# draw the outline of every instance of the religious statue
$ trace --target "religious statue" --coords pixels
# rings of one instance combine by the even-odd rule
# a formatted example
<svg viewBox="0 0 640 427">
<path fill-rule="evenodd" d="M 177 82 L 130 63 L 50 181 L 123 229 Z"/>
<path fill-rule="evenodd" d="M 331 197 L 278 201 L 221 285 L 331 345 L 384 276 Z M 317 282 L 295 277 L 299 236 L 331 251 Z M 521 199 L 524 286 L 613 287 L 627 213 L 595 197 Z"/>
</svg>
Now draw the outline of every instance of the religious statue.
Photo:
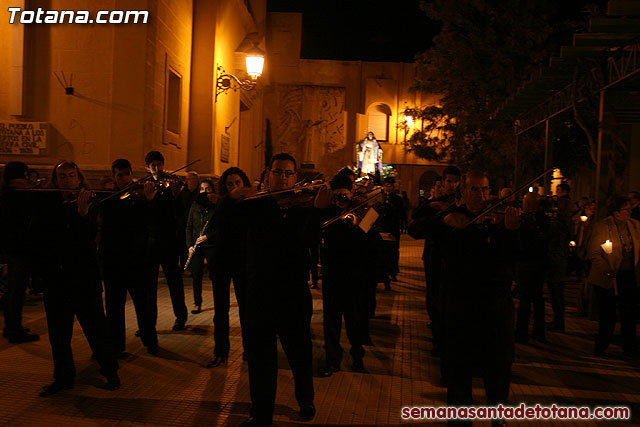
<svg viewBox="0 0 640 427">
<path fill-rule="evenodd" d="M 370 174 L 379 175 L 381 172 L 382 157 L 383 151 L 376 139 L 373 132 L 369 131 L 367 135 L 358 145 L 358 169 L 362 175 Z"/>
</svg>

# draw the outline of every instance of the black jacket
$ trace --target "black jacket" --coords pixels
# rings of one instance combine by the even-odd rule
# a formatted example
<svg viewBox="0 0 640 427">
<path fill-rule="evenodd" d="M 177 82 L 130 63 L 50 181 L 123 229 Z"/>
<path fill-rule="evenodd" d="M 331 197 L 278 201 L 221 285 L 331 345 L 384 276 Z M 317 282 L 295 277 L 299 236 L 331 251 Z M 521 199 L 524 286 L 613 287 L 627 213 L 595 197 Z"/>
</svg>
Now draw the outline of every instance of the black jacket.
<svg viewBox="0 0 640 427">
<path fill-rule="evenodd" d="M 36 254 L 38 267 L 42 269 L 41 274 L 50 285 L 70 287 L 74 289 L 80 289 L 92 291 L 102 291 L 98 266 L 95 240 L 97 228 L 95 216 L 91 214 L 81 217 L 77 211 L 77 203 L 64 203 L 61 193 L 49 193 L 42 196 L 42 203 L 35 212 L 32 225 L 33 233 L 34 250 Z"/>
<path fill-rule="evenodd" d="M 147 218 L 148 201 L 143 195 L 134 195 L 124 199 L 112 198 L 101 204 L 100 220 L 99 253 L 104 263 L 108 265 L 114 263 L 118 264 L 123 263 L 133 264 L 140 263 L 144 257 L 147 239 L 147 226 L 145 222 Z"/>
<path fill-rule="evenodd" d="M 195 202 L 191 205 L 186 226 L 186 242 L 187 248 L 195 245 L 198 238 L 203 235 L 207 235 L 207 242 L 199 247 L 209 246 L 208 247 L 215 245 L 213 236 L 214 232 L 214 214 L 216 205 L 211 204 L 201 198 L 197 198 Z M 200 193 L 202 194 L 206 196 L 205 193 Z"/>
</svg>

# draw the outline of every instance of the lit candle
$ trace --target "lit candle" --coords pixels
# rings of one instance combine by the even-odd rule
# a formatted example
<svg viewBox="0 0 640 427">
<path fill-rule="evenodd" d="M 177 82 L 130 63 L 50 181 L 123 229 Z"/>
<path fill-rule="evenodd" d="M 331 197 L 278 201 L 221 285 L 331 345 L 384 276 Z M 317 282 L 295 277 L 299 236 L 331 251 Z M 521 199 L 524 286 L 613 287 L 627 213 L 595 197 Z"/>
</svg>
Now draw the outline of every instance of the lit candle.
<svg viewBox="0 0 640 427">
<path fill-rule="evenodd" d="M 574 247 L 576 246 L 576 242 L 574 241 L 570 241 L 569 244 L 570 247 Z"/>
<path fill-rule="evenodd" d="M 586 222 L 588 220 L 588 216 L 584 215 L 582 215 L 581 217 L 580 215 L 580 219 L 582 222 Z"/>
<path fill-rule="evenodd" d="M 611 254 L 612 252 L 612 243 L 610 240 L 606 240 L 606 242 L 602 244 L 601 245 L 602 249 L 606 252 L 604 253 Z"/>
</svg>

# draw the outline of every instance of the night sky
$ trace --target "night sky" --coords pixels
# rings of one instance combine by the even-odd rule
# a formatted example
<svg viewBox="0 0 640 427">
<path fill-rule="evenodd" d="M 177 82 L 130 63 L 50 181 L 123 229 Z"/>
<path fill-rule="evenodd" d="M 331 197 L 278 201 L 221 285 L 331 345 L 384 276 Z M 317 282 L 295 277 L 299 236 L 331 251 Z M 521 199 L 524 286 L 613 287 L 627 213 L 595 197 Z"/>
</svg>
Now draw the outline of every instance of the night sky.
<svg viewBox="0 0 640 427">
<path fill-rule="evenodd" d="M 415 54 L 427 50 L 431 45 L 431 39 L 438 31 L 439 25 L 426 17 L 425 13 L 418 8 L 419 0 L 395 0 L 386 2 L 357 0 L 268 0 L 268 12 L 303 12 L 302 58 L 310 59 L 359 60 L 368 61 L 413 62 Z"/>
</svg>

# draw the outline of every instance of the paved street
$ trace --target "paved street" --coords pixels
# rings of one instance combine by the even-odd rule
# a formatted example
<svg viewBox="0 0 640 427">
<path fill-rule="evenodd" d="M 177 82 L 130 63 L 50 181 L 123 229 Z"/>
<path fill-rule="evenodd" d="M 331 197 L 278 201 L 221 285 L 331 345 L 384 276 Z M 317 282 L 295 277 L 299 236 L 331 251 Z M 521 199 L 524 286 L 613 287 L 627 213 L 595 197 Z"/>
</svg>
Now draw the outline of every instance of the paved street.
<svg viewBox="0 0 640 427">
<path fill-rule="evenodd" d="M 77 321 L 73 341 L 77 371 L 76 388 L 48 398 L 37 397 L 41 387 L 52 381 L 53 370 L 41 298 L 28 297 L 24 325 L 42 336 L 39 342 L 15 345 L 0 339 L 0 425 L 31 426 L 128 426 L 151 425 L 174 426 L 235 426 L 247 417 L 250 404 L 247 365 L 243 362 L 237 308 L 234 299 L 231 310 L 231 351 L 227 367 L 205 369 L 213 353 L 212 323 L 213 303 L 210 282 L 205 281 L 203 313 L 189 316 L 187 331 L 172 332 L 173 318 L 165 282 L 160 285 L 158 330 L 161 350 L 157 356 L 149 356 L 133 332 L 137 329 L 132 304 L 127 304 L 128 357 L 120 363 L 121 390 L 106 391 L 96 363 L 90 359 L 91 352 Z M 275 420 L 275 425 L 365 425 L 374 426 L 415 424 L 401 421 L 401 407 L 444 405 L 445 389 L 440 386 L 438 362 L 430 356 L 431 340 L 424 307 L 423 274 L 421 263 L 422 243 L 403 236 L 401 251 L 401 273 L 389 293 L 379 286 L 377 316 L 371 324 L 374 347 L 368 347 L 364 362 L 369 374 L 351 373 L 348 354 L 343 361 L 343 371 L 329 378 L 315 378 L 317 417 L 310 423 L 302 423 L 298 417 L 291 373 L 281 350 Z M 616 344 L 606 359 L 592 356 L 592 335 L 598 324 L 574 314 L 575 284 L 567 288 L 567 334 L 548 333 L 548 342 L 543 344 L 518 345 L 510 398 L 511 403 L 581 405 L 622 405 L 632 407 L 633 425 L 640 425 L 640 365 L 621 358 L 621 348 Z M 314 370 L 323 362 L 321 290 L 313 290 L 314 304 L 313 324 Z M 474 380 L 474 399 L 480 404 L 484 398 L 482 380 Z M 190 278 L 185 278 L 187 306 L 192 309 Z M 541 422 L 512 422 L 508 425 L 541 425 Z M 566 422 L 562 425 L 589 425 L 582 422 Z M 348 352 L 349 346 L 343 332 L 343 346 Z"/>
</svg>

